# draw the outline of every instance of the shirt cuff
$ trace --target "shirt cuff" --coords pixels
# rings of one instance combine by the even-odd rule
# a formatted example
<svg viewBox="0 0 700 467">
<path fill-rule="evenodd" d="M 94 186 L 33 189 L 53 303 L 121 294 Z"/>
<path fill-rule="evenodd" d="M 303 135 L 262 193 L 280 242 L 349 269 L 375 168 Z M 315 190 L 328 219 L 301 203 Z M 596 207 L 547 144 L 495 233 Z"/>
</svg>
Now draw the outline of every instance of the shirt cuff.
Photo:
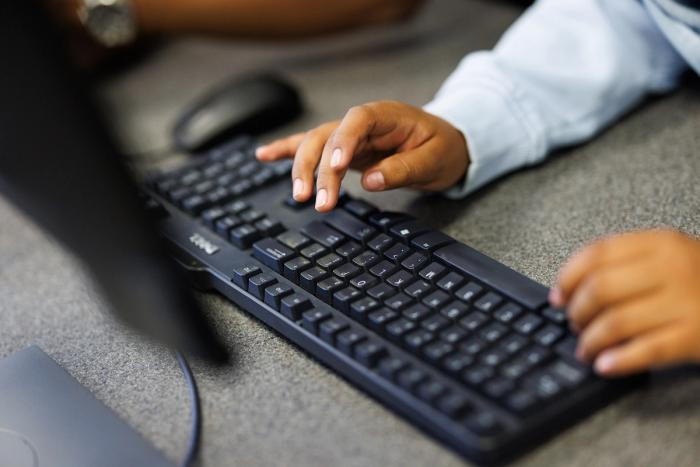
<svg viewBox="0 0 700 467">
<path fill-rule="evenodd" d="M 491 53 L 478 53 L 468 57 L 460 68 L 473 70 L 471 77 L 455 86 L 448 80 L 433 101 L 424 106 L 424 110 L 445 120 L 461 131 L 466 140 L 470 163 L 465 181 L 445 191 L 444 196 L 453 199 L 461 198 L 503 175 L 520 167 L 534 163 L 544 157 L 546 150 L 542 126 L 536 117 L 535 109 L 529 107 L 526 97 L 522 96 L 510 80 L 493 64 Z"/>
</svg>

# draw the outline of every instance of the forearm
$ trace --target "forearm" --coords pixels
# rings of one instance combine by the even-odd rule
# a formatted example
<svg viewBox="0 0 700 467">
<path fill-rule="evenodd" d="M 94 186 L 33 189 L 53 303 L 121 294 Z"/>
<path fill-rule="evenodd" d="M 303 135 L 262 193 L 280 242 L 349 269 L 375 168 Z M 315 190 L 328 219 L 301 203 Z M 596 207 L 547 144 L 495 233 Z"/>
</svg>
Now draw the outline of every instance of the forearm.
<svg viewBox="0 0 700 467">
<path fill-rule="evenodd" d="M 592 137 L 642 100 L 649 93 L 665 91 L 673 87 L 685 65 L 636 0 L 540 0 L 507 32 L 494 50 L 470 55 L 460 65 L 426 109 L 450 122 L 465 134 L 472 160 L 466 184 L 451 191 L 450 196 L 462 196 L 505 173 L 540 161 L 554 149 L 582 142 Z"/>
</svg>

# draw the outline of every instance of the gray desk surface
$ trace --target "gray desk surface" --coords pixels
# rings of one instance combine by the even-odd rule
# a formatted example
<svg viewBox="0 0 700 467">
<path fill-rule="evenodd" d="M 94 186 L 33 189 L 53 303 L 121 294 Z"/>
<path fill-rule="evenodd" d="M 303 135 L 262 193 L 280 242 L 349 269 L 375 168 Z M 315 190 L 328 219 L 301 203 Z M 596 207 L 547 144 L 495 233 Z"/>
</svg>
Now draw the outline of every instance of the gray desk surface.
<svg viewBox="0 0 700 467">
<path fill-rule="evenodd" d="M 591 144 L 571 150 L 540 167 L 513 175 L 468 201 L 453 202 L 401 192 L 372 197 L 379 205 L 404 207 L 455 236 L 544 284 L 550 284 L 557 269 L 575 249 L 603 234 L 644 227 L 671 226 L 700 234 L 698 215 L 700 160 L 700 86 L 693 80 L 673 95 L 654 101 Z M 107 84 L 103 92 L 125 146 L 134 151 L 161 146 L 172 118 L 190 98 L 227 76 L 262 66 L 283 71 L 305 91 L 309 111 L 304 120 L 284 130 L 293 131 L 341 115 L 351 104 L 387 97 L 423 104 L 467 51 L 489 47 L 519 12 L 516 8 L 486 1 L 435 0 L 414 23 L 388 30 L 373 30 L 326 39 L 284 45 L 187 39 L 166 46 L 147 61 Z M 236 365 L 219 373 L 195 363 L 205 410 L 203 465 L 392 466 L 462 466 L 462 460 L 348 384 L 217 295 L 200 296 L 236 356 Z M 96 294 L 71 258 L 4 202 L 0 202 L 0 311 L 0 356 L 36 343 L 173 460 L 181 455 L 188 431 L 188 399 L 175 360 L 112 322 Z M 521 460 L 521 465 L 660 465 L 687 466 L 700 464 L 700 378 L 688 371 L 657 378 L 651 386 L 633 394 L 569 430 Z M 356 177 L 347 184 L 351 192 L 359 192 Z"/>
</svg>

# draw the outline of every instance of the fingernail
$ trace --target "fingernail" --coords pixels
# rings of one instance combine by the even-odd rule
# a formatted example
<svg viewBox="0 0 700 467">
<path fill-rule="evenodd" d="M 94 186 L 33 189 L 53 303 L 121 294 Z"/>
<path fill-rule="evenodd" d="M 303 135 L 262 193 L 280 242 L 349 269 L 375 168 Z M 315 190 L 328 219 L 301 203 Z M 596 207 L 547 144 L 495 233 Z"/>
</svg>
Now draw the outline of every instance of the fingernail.
<svg viewBox="0 0 700 467">
<path fill-rule="evenodd" d="M 342 152 L 340 148 L 335 148 L 332 154 L 331 161 L 331 168 L 335 168 L 339 167 L 341 162 Z"/>
<path fill-rule="evenodd" d="M 548 299 L 551 305 L 557 307 L 561 307 L 563 304 L 562 295 L 560 289 L 557 287 L 555 287 L 551 289 L 550 290 Z"/>
<path fill-rule="evenodd" d="M 373 190 L 379 190 L 384 189 L 385 185 L 385 180 L 383 175 L 380 171 L 376 171 L 369 174 L 366 179 L 366 184 L 368 189 Z"/>
<path fill-rule="evenodd" d="M 266 146 L 259 146 L 256 150 L 255 152 L 256 158 L 261 158 L 264 152 L 265 152 Z"/>
<path fill-rule="evenodd" d="M 304 183 L 303 182 L 300 178 L 296 178 L 293 183 L 293 197 L 296 199 L 300 196 L 302 192 L 304 187 Z"/>
<path fill-rule="evenodd" d="M 614 356 L 606 353 L 604 353 L 596 359 L 594 367 L 595 367 L 596 372 L 605 374 L 610 372 L 614 369 L 615 363 Z"/>
<path fill-rule="evenodd" d="M 322 207 L 326 204 L 327 200 L 327 190 L 325 189 L 320 189 L 317 193 L 316 197 L 316 201 L 315 208 L 318 209 Z"/>
</svg>

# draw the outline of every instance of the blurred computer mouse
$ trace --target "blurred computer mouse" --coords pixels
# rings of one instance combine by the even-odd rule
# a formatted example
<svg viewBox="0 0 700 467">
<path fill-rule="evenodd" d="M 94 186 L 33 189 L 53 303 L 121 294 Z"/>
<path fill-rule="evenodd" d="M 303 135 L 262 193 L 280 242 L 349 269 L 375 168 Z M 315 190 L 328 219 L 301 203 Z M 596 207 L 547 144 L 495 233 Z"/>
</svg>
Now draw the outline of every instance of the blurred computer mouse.
<svg viewBox="0 0 700 467">
<path fill-rule="evenodd" d="M 240 134 L 257 135 L 273 129 L 296 118 L 303 111 L 300 95 L 292 85 L 276 75 L 266 73 L 244 76 L 230 81 L 210 92 L 189 106 L 177 122 L 173 131 L 174 142 L 177 149 L 189 153 L 203 152 Z"/>
</svg>

